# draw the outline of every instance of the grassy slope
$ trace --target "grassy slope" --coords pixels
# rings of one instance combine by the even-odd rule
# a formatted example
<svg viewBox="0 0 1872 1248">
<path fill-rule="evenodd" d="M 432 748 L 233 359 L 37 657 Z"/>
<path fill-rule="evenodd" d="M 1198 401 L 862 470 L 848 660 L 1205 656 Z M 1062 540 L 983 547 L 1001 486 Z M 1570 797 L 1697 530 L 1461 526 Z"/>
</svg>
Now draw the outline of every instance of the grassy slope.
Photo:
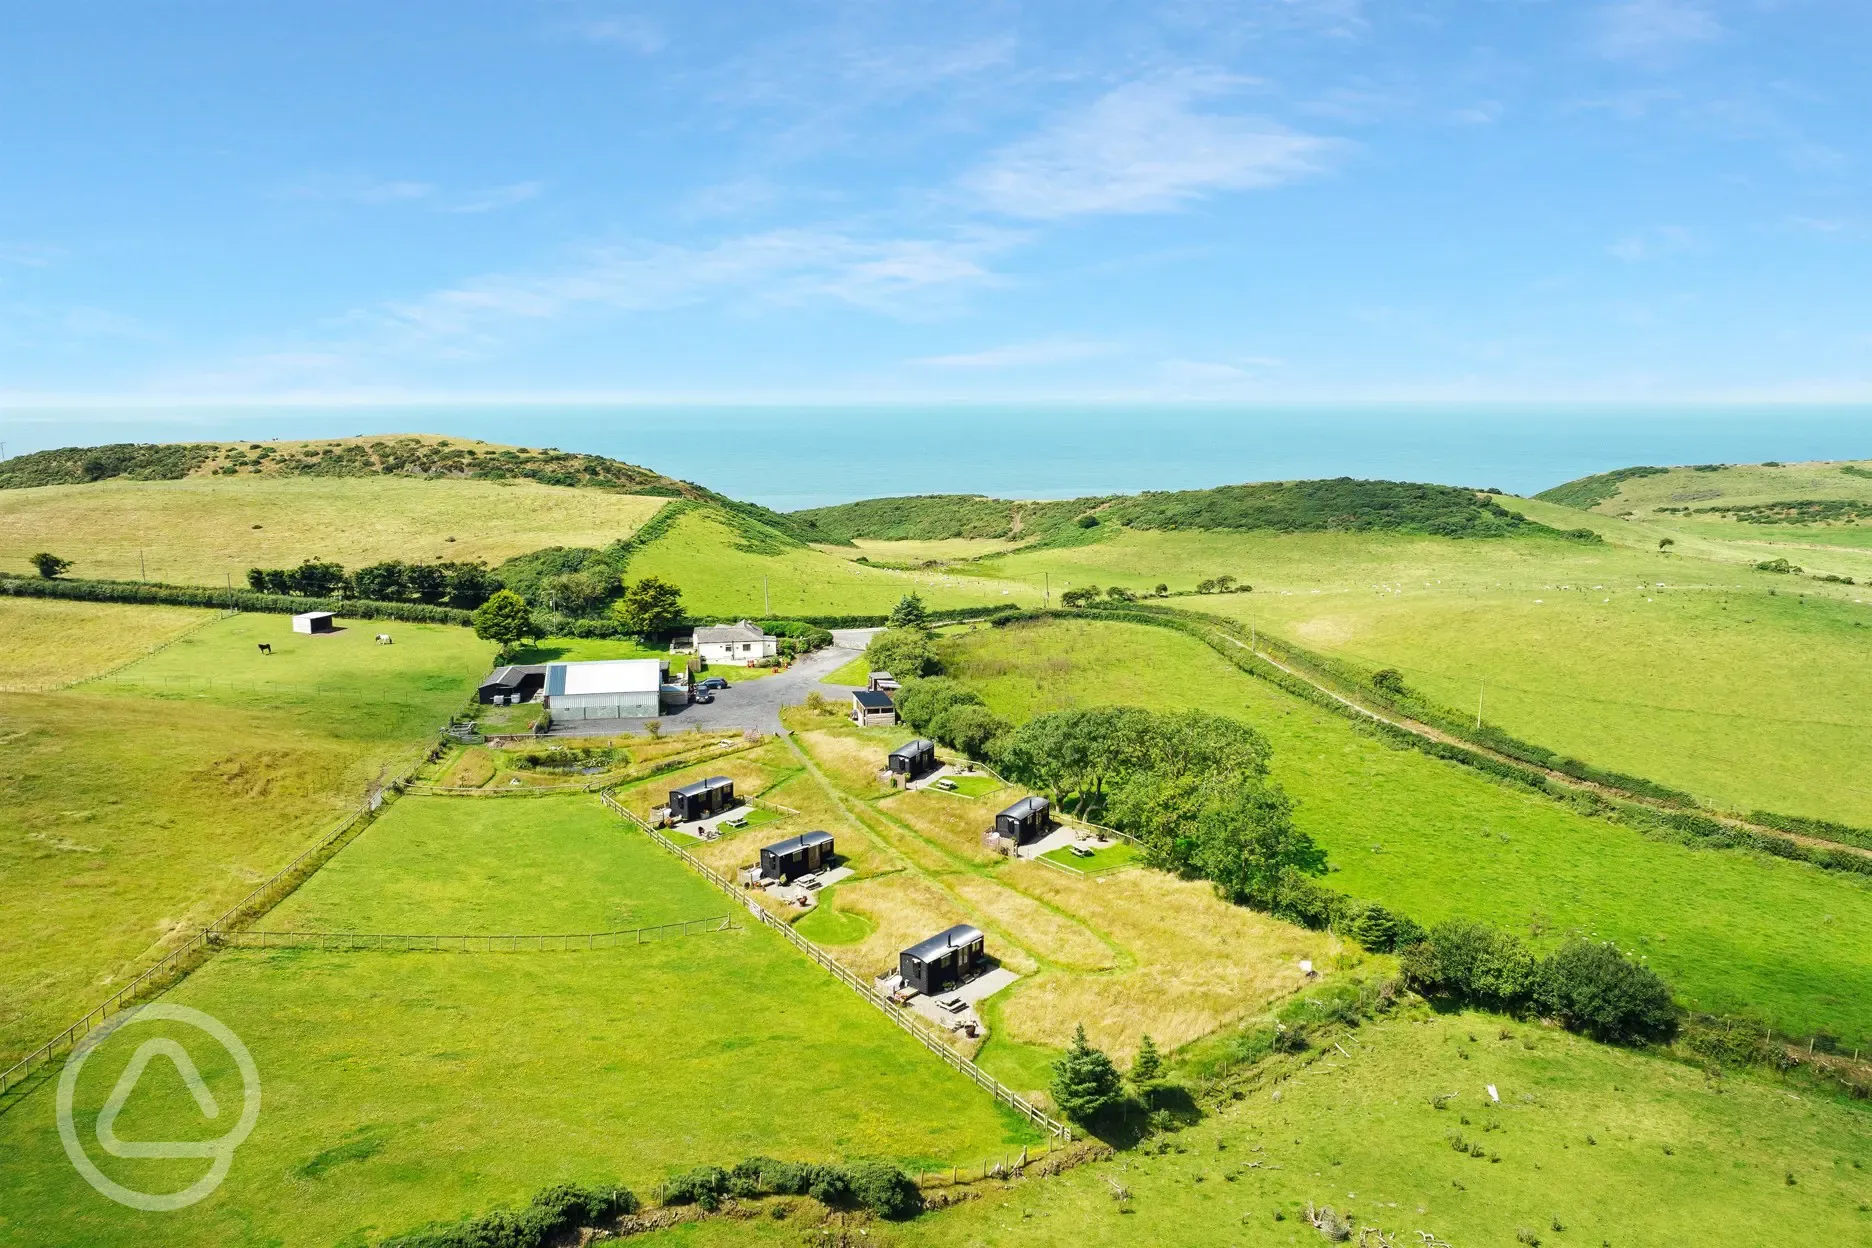
<svg viewBox="0 0 1872 1248">
<path fill-rule="evenodd" d="M 1586 545 L 1551 539 L 1460 541 L 1378 534 L 1126 533 L 1098 544 L 1012 556 L 978 565 L 984 575 L 1036 584 L 1048 573 L 1055 599 L 1067 585 L 1115 583 L 1142 590 L 1162 580 L 1183 591 L 1200 579 L 1228 571 L 1255 586 L 1254 593 L 1173 599 L 1176 604 L 1249 620 L 1309 647 L 1376 668 L 1397 666 L 1411 684 L 1451 707 L 1474 708 L 1481 682 L 1488 684 L 1486 718 L 1508 731 L 1566 754 L 1684 789 L 1716 804 L 1872 824 L 1872 785 L 1857 762 L 1872 748 L 1872 623 L 1859 590 L 1760 573 L 1728 563 L 1657 554 L 1655 543 Z M 1617 529 L 1624 521 L 1592 517 L 1602 528 Z"/>
<path fill-rule="evenodd" d="M 1733 1244 L 1860 1243 L 1872 1235 L 1872 1116 L 1846 1103 L 1787 1095 L 1773 1085 L 1744 1080 L 1710 1081 L 1694 1070 L 1518 1024 L 1504 1040 L 1498 1019 L 1461 1015 L 1397 1020 L 1367 1028 L 1346 1042 L 1349 1058 L 1332 1052 L 1281 1085 L 1279 1102 L 1263 1089 L 1170 1140 L 1167 1154 L 1124 1157 L 1016 1186 L 869 1238 L 885 1248 L 1071 1247 L 1172 1243 L 1198 1248 L 1238 1244 L 1315 1246 L 1326 1242 L 1302 1218 L 1305 1203 L 1328 1204 L 1413 1245 L 1423 1229 L 1454 1245 L 1512 1245 L 1523 1228 L 1545 1245 L 1666 1245 L 1718 1239 Z M 645 1248 L 799 1243 L 799 1230 L 782 1222 L 727 1222 L 649 1237 Z M 1501 1162 L 1457 1154 L 1449 1143 L 1450 1131 L 1481 1145 Z M 1486 1083 L 1496 1084 L 1504 1103 L 1484 1111 Z M 1112 1199 L 1111 1181 L 1133 1193 L 1123 1211 Z M 1430 1108 L 1431 1096 L 1458 1094 L 1446 1112 Z"/>
<path fill-rule="evenodd" d="M 269 876 L 361 799 L 367 783 L 414 749 L 467 694 L 492 649 L 463 629 L 399 624 L 396 646 L 376 647 L 362 629 L 322 638 L 295 637 L 283 616 L 240 616 L 212 623 L 112 677 L 48 696 L 0 695 L 0 788 L 8 793 L 8 832 L 0 838 L 0 890 L 8 899 L 11 952 L 0 972 L 0 1056 L 9 1061 L 70 1022 L 174 937 L 198 928 Z M 85 608 L 108 621 L 125 608 L 101 604 Z M 257 657 L 258 638 L 276 647 L 272 660 Z M 281 677 L 283 688 L 258 683 L 262 673 Z"/>
<path fill-rule="evenodd" d="M 1111 702 L 1199 708 L 1240 716 L 1267 734 L 1274 747 L 1274 774 L 1299 803 L 1295 819 L 1327 848 L 1339 869 L 1328 881 L 1344 891 L 1392 904 L 1423 922 L 1462 915 L 1540 934 L 1544 943 L 1569 932 L 1594 933 L 1647 956 L 1684 999 L 1706 1009 L 1765 1015 L 1784 1032 L 1828 1029 L 1872 1047 L 1872 972 L 1856 934 L 1872 921 L 1872 888 L 1863 879 L 1726 851 L 1694 850 L 1658 842 L 1411 751 L 1387 745 L 1236 670 L 1190 637 L 1142 626 L 1066 622 L 985 630 L 947 643 L 954 670 L 982 691 L 995 710 L 1017 719 L 1069 705 Z"/>
<path fill-rule="evenodd" d="M 801 1158 L 879 1155 L 966 1165 L 1029 1138 L 979 1093 L 768 931 L 748 928 L 608 951 L 534 954 L 247 952 L 222 954 L 168 996 L 224 1020 L 252 1050 L 264 1084 L 264 1113 L 220 1192 L 187 1212 L 141 1216 L 96 1196 L 71 1169 L 57 1140 L 48 1085 L 0 1119 L 0 1188 L 16 1195 L 0 1211 L 0 1242 L 24 1244 L 208 1244 L 328 1244 L 371 1228 L 380 1233 L 522 1197 L 553 1180 L 618 1178 L 644 1191 L 673 1169 L 760 1153 Z M 673 913 L 720 912 L 725 899 L 587 797 L 524 800 L 412 799 L 396 806 L 356 843 L 370 862 L 322 887 L 316 904 L 337 918 L 348 902 L 364 920 L 393 902 L 420 905 L 432 863 L 424 851 L 457 816 L 437 809 L 452 800 L 473 813 L 471 838 L 492 865 L 504 835 L 520 861 L 550 843 L 575 849 L 618 904 Z M 438 912 L 511 931 L 564 899 L 558 875 L 499 869 L 444 897 Z M 189 1138 L 201 1118 L 179 1089 L 151 1079 L 119 1126 L 128 1138 Z M 139 1035 L 102 1048 L 78 1087 L 82 1133 Z M 104 1160 L 114 1174 L 180 1187 L 201 1163 Z M 224 1060 L 204 1071 L 219 1096 L 240 1099 Z M 812 1088 L 809 1108 L 789 1098 L 804 1085 Z"/>
<path fill-rule="evenodd" d="M 99 578 L 242 585 L 247 568 L 290 566 L 315 555 L 353 567 L 385 560 L 487 560 L 491 567 L 512 556 L 550 545 L 604 545 L 636 531 L 667 499 L 517 482 L 397 478 L 282 477 L 262 475 L 141 482 L 115 481 L 0 491 L 0 572 L 28 572 L 27 556 L 47 549 L 75 560 L 74 575 Z"/>
<path fill-rule="evenodd" d="M 682 588 L 685 608 L 700 615 L 760 615 L 876 613 L 887 611 L 906 593 L 918 592 L 930 607 L 1010 604 L 1033 605 L 1038 596 L 1022 597 L 1018 586 L 976 576 L 959 576 L 943 571 L 906 572 L 865 567 L 808 547 L 789 547 L 774 555 L 738 549 L 744 540 L 712 511 L 698 510 L 683 516 L 667 534 L 631 555 L 628 574 L 633 578 L 654 574 L 673 581 Z M 769 598 L 763 600 L 763 577 Z"/>
<path fill-rule="evenodd" d="M 95 604 L 50 599 L 0 598 L 0 634 L 8 642 L 0 652 L 0 691 L 37 691 L 64 686 L 124 664 L 213 618 L 213 611 L 167 606 L 118 605 L 101 611 Z"/>
</svg>

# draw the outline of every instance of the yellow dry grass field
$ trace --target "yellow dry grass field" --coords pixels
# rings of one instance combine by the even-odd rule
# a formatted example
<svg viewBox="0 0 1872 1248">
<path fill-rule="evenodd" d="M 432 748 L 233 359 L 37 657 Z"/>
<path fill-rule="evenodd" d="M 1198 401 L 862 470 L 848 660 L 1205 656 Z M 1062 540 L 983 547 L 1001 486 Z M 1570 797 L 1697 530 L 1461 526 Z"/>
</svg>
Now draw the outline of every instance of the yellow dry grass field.
<svg viewBox="0 0 1872 1248">
<path fill-rule="evenodd" d="M 906 823 L 918 834 L 938 844 L 943 851 L 977 865 L 990 865 L 1003 861 L 1004 856 L 983 846 L 983 834 L 993 825 L 995 811 L 999 808 L 988 801 L 925 791 L 914 791 L 896 795 L 878 804 L 878 809 Z"/>
<path fill-rule="evenodd" d="M 110 670 L 134 659 L 213 618 L 214 612 L 203 609 L 8 597 L 0 600 L 0 634 L 6 641 L 0 648 L 0 691 L 37 691 L 61 687 Z"/>
<path fill-rule="evenodd" d="M 826 952 L 854 971 L 868 978 L 896 971 L 900 951 L 961 922 L 982 925 L 956 895 L 929 878 L 908 872 L 845 883 L 836 889 L 834 900 L 837 909 L 862 915 L 876 927 L 861 943 L 827 948 Z M 1019 974 L 1031 974 L 1039 965 L 1021 949 L 1012 945 L 987 925 L 988 953 Z"/>
<path fill-rule="evenodd" d="M 656 776 L 620 790 L 615 795 L 620 802 L 641 818 L 647 818 L 652 810 L 666 804 L 668 791 L 715 776 L 724 775 L 734 780 L 736 796 L 743 798 L 755 797 L 771 788 L 788 768 L 785 747 L 776 742 L 755 750 L 720 758 L 708 759 L 680 770 Z"/>
<path fill-rule="evenodd" d="M 1002 1006 L 1002 1020 L 1016 1039 L 1061 1047 L 1070 1041 L 1075 1027 L 1083 1023 L 1092 1043 L 1129 1059 L 1142 1033 L 1149 1032 L 1161 1048 L 1173 1049 L 1267 1006 L 1303 985 L 1302 958 L 1323 970 L 1342 947 L 1335 937 L 1302 929 L 1220 900 L 1206 882 L 1181 880 L 1151 869 L 1126 870 L 1099 877 L 1075 877 L 1038 864 L 1017 864 L 1005 872 L 1011 883 L 1029 894 L 1078 917 L 1129 952 L 1135 965 L 1108 975 L 1049 974 L 1017 987 Z"/>
<path fill-rule="evenodd" d="M 880 796 L 891 790 L 878 777 L 884 768 L 889 751 L 912 737 L 907 730 L 875 728 L 860 729 L 853 725 L 848 731 L 820 729 L 799 734 L 800 743 L 819 767 L 828 773 L 839 787 L 848 794 L 865 798 Z"/>
<path fill-rule="evenodd" d="M 657 498 L 542 485 L 529 481 L 421 480 L 396 477 L 344 478 L 255 476 L 251 477 L 192 477 L 168 481 L 122 481 L 0 491 L 0 572 L 29 573 L 31 553 L 47 550 L 74 560 L 74 577 L 242 586 L 249 567 L 289 567 L 314 556 L 356 567 L 383 561 L 485 560 L 491 565 L 547 545 L 602 546 L 633 533 L 669 500 Z"/>
<path fill-rule="evenodd" d="M 1026 950 L 1045 963 L 1072 970 L 1101 971 L 1114 969 L 1120 960 L 1112 947 L 1079 920 L 995 878 L 963 873 L 944 882 L 983 918 L 983 927 L 1019 934 L 1019 942 Z"/>
</svg>

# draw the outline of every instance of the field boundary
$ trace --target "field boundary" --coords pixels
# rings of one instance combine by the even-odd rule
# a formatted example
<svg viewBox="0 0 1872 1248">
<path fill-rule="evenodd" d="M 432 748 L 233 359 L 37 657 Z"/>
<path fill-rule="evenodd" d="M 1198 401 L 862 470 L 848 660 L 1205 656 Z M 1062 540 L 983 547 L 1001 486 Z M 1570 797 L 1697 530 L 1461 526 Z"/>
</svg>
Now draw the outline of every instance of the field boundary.
<svg viewBox="0 0 1872 1248">
<path fill-rule="evenodd" d="M 1073 1139 L 1070 1128 L 1012 1091 L 967 1058 L 953 1051 L 940 1037 L 928 1033 L 909 1015 L 891 1004 L 856 975 L 743 894 L 739 888 L 630 811 L 607 791 L 599 795 L 604 804 L 649 836 L 652 841 L 679 858 L 719 890 L 744 905 L 757 922 L 781 936 L 955 1070 L 965 1075 L 1000 1103 L 1004 1103 L 1053 1136 L 1067 1142 Z"/>
<path fill-rule="evenodd" d="M 213 624 L 240 614 L 235 608 L 222 608 L 207 618 L 200 620 L 170 637 L 103 671 L 87 674 L 66 682 L 38 685 L 14 685 L 0 686 L 0 692 L 17 693 L 45 693 L 66 691 L 94 681 L 104 680 L 166 649 L 170 646 Z"/>
<path fill-rule="evenodd" d="M 218 948 L 271 949 L 301 948 L 336 949 L 341 951 L 380 950 L 453 952 L 560 952 L 637 946 L 692 934 L 735 930 L 732 914 L 626 929 L 598 932 L 547 934 L 403 934 L 335 932 L 279 932 L 252 929 L 210 934 L 209 943 Z"/>
<path fill-rule="evenodd" d="M 26 1080 L 33 1070 L 72 1046 L 115 1014 L 130 1008 L 142 997 L 178 982 L 214 951 L 214 937 L 225 936 L 272 909 L 327 860 L 375 820 L 389 796 L 399 790 L 426 757 L 426 748 L 414 761 L 407 763 L 395 779 L 372 786 L 356 810 L 209 924 L 86 1013 L 80 1019 L 0 1073 L 0 1098 Z"/>
</svg>

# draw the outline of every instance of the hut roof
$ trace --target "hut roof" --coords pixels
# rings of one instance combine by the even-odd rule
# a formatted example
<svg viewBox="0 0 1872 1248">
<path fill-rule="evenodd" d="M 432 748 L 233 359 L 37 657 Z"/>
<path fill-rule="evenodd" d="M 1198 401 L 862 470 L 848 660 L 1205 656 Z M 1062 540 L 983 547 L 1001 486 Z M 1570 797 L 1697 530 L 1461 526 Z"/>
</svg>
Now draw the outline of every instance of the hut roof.
<svg viewBox="0 0 1872 1248">
<path fill-rule="evenodd" d="M 925 940 L 902 952 L 919 961 L 928 961 L 941 956 L 952 949 L 986 941 L 982 930 L 970 925 L 963 924 L 954 926 Z"/>
</svg>

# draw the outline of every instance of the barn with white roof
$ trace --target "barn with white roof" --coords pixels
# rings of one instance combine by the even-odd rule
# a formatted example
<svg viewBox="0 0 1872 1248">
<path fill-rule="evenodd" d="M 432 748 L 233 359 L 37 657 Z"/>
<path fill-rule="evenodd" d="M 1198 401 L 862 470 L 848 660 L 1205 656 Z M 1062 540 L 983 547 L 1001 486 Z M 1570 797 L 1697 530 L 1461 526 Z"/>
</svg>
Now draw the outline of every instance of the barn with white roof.
<svg viewBox="0 0 1872 1248">
<path fill-rule="evenodd" d="M 662 689 L 667 677 L 668 662 L 655 659 L 630 659 L 598 661 L 553 663 L 546 665 L 545 702 L 555 721 L 644 718 L 659 716 Z"/>
</svg>

